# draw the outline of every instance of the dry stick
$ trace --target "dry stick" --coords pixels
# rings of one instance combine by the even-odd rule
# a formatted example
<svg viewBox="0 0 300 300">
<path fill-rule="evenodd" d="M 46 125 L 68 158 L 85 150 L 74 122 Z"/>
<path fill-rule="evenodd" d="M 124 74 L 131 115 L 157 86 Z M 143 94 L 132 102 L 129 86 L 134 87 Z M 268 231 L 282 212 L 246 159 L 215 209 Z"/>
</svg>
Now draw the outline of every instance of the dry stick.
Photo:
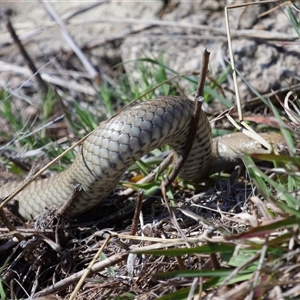
<svg viewBox="0 0 300 300">
<path fill-rule="evenodd" d="M 182 167 L 190 152 L 194 142 L 198 128 L 198 127 L 203 99 L 203 94 L 206 76 L 208 68 L 209 57 L 210 53 L 205 49 L 202 60 L 202 64 L 200 72 L 199 81 L 195 96 L 195 109 L 191 124 L 189 133 L 185 149 L 182 154 L 179 158 L 171 174 L 166 180 L 162 182 L 161 187 L 163 198 L 171 219 L 175 227 L 181 235 L 182 237 L 186 239 L 185 235 L 181 229 L 177 221 L 174 213 L 171 209 L 167 200 L 166 195 L 166 190 L 168 186 L 172 183 L 179 173 Z M 186 247 L 189 247 L 188 243 Z"/>
<path fill-rule="evenodd" d="M 82 46 L 83 51 L 84 50 L 89 50 L 103 45 L 109 42 L 112 42 L 116 40 L 123 39 L 124 39 L 129 36 L 133 36 L 133 35 L 138 33 L 152 28 L 156 26 L 155 25 L 149 24 L 143 25 L 145 24 L 139 24 L 129 29 L 126 29 L 122 31 L 115 34 L 111 34 L 108 36 L 100 37 Z"/>
<path fill-rule="evenodd" d="M 259 258 L 261 255 L 261 249 L 260 251 L 256 253 L 241 264 L 237 267 L 227 276 L 219 287 L 219 290 L 223 290 L 221 289 L 225 287 L 225 286 L 229 284 L 230 281 L 237 276 L 240 271 L 244 269 Z"/>
<path fill-rule="evenodd" d="M 237 80 L 237 70 L 235 67 L 235 63 L 233 54 L 232 41 L 231 33 L 229 23 L 229 9 L 232 9 L 247 6 L 260 4 L 265 3 L 273 3 L 273 0 L 268 0 L 266 1 L 254 2 L 250 3 L 246 3 L 230 5 L 225 7 L 225 19 L 229 53 L 233 79 L 236 98 L 236 104 L 239 118 L 239 122 L 242 126 L 242 127 L 237 124 L 228 114 L 227 117 L 232 124 L 240 131 L 251 138 L 258 141 L 268 149 L 272 150 L 271 144 L 261 137 L 243 120 L 242 108 L 240 98 L 239 90 Z"/>
<path fill-rule="evenodd" d="M 221 267 L 218 259 L 216 253 L 210 253 L 210 259 L 213 269 L 216 270 L 221 269 Z M 212 247 L 213 247 L 213 243 L 212 243 L 208 241 L 207 244 Z"/>
<path fill-rule="evenodd" d="M 25 61 L 28 66 L 32 72 L 35 76 L 37 82 L 40 88 L 43 95 L 45 97 L 48 93 L 48 87 L 47 85 L 41 77 L 38 71 L 30 57 L 27 52 L 23 46 L 14 29 L 8 17 L 5 12 L 1 9 L 0 10 L 0 14 L 6 24 L 5 24 L 13 39 Z"/>
<path fill-rule="evenodd" d="M 51 3 L 46 0 L 38 0 L 44 7 L 44 8 L 49 15 L 56 23 L 60 29 L 63 36 L 71 48 L 78 57 L 81 62 L 87 71 L 90 75 L 95 81 L 96 83 L 100 83 L 101 81 L 100 75 L 95 69 L 86 57 L 82 51 L 68 31 L 64 23 L 58 15 L 54 9 Z"/>
<path fill-rule="evenodd" d="M 76 299 L 76 296 L 77 294 L 91 270 L 91 269 L 100 255 L 104 248 L 108 243 L 111 237 L 109 234 L 102 245 L 94 256 L 94 257 L 85 270 L 85 272 L 84 272 L 76 286 L 69 299 L 70 300 Z"/>
<path fill-rule="evenodd" d="M 20 52 L 29 68 L 33 74 L 41 91 L 42 96 L 45 97 L 47 96 L 49 92 L 49 88 L 48 86 L 43 79 L 39 71 L 35 66 L 33 62 L 27 52 L 23 46 L 12 25 L 8 17 L 4 11 L 0 9 L 0 13 L 4 19 L 6 23 L 6 26 L 12 37 L 15 43 L 18 47 Z M 59 106 L 62 111 L 64 111 L 67 121 L 67 123 L 71 129 L 70 122 L 71 122 L 70 115 L 60 96 L 58 94 L 54 88 L 52 91 Z"/>
<path fill-rule="evenodd" d="M 259 282 L 260 276 L 262 276 L 261 272 L 265 261 L 269 244 L 269 236 L 268 234 L 265 238 L 265 242 L 262 248 L 260 257 L 258 263 L 257 269 L 256 269 L 251 290 L 248 296 L 248 299 L 250 300 L 254 298 L 255 289 L 260 285 Z"/>
<path fill-rule="evenodd" d="M 48 92 L 48 87 L 41 77 L 38 71 L 27 52 L 23 46 L 14 29 L 8 17 L 4 11 L 0 8 L 0 14 L 4 21 L 8 31 L 9 31 L 15 43 L 18 47 L 21 54 L 24 58 L 28 66 L 35 75 L 38 84 L 40 88 L 43 95 L 46 96 Z M 0 206 L 0 217 L 5 225 L 10 231 L 15 232 L 14 236 L 20 241 L 25 239 L 24 238 L 9 221 L 6 216 L 3 210 L 3 202 Z"/>
<path fill-rule="evenodd" d="M 169 239 L 153 237 L 137 236 L 132 236 L 132 235 L 113 232 L 110 231 L 109 233 L 112 237 L 121 240 L 147 241 L 145 242 L 149 243 L 150 241 L 150 245 L 145 246 L 131 249 L 131 253 L 141 253 L 148 250 L 154 250 L 177 246 L 186 243 L 186 240 L 182 238 L 175 238 Z M 220 236 L 215 236 L 211 237 L 206 230 L 200 236 L 198 235 L 194 237 L 187 237 L 188 242 L 193 243 L 205 243 L 209 241 L 213 243 L 230 243 L 229 238 L 225 238 Z M 253 242 L 260 243 L 261 245 L 261 240 L 253 238 Z"/>
<path fill-rule="evenodd" d="M 98 18 L 94 20 L 81 21 L 80 24 L 85 23 L 113 23 L 136 24 L 140 24 L 158 26 L 173 26 L 177 28 L 192 28 L 193 30 L 198 29 L 209 32 L 211 37 L 212 32 L 216 35 L 226 36 L 227 34 L 225 30 L 221 28 L 217 28 L 212 26 L 202 25 L 185 22 L 172 21 L 156 20 L 149 20 L 130 18 Z M 300 38 L 297 34 L 293 35 L 285 33 L 277 32 L 273 33 L 267 30 L 240 29 L 242 30 L 236 30 L 232 36 L 234 38 L 261 39 L 271 41 L 296 41 Z M 77 25 L 78 23 L 72 21 L 72 25 Z"/>
<path fill-rule="evenodd" d="M 64 80 L 58 76 L 45 73 L 45 71 L 41 70 L 39 70 L 41 76 L 43 80 L 49 83 L 56 85 L 61 86 L 65 88 L 72 89 L 78 92 L 93 96 L 97 94 L 95 90 L 91 87 L 87 86 L 83 86 L 74 81 L 68 81 Z M 3 71 L 9 71 L 22 74 L 23 75 L 27 76 L 31 76 L 31 72 L 29 71 L 27 67 L 22 67 L 5 62 L 0 60 L 0 72 Z"/>
<path fill-rule="evenodd" d="M 98 0 L 96 3 L 88 4 L 88 6 L 81 7 L 80 9 L 72 12 L 66 13 L 66 14 L 62 16 L 62 20 L 69 20 L 74 17 L 78 15 L 86 12 L 92 9 L 97 7 L 98 6 L 103 4 L 108 3 L 111 1 L 109 0 L 102 0 L 100 1 Z"/>
<path fill-rule="evenodd" d="M 29 40 L 33 37 L 35 37 L 38 33 L 42 31 L 41 27 L 40 29 L 33 29 L 24 33 L 20 33 L 18 36 L 19 40 L 23 41 L 24 40 Z M 11 37 L 7 37 L 5 33 L 3 37 L 3 35 L 0 35 L 0 47 L 4 47 L 13 44 L 14 41 L 13 40 Z"/>
<path fill-rule="evenodd" d="M 191 124 L 190 131 L 187 139 L 187 143 L 185 149 L 183 153 L 179 158 L 172 172 L 165 182 L 162 183 L 166 189 L 173 181 L 178 175 L 180 170 L 188 155 L 193 145 L 195 139 L 199 121 L 202 103 L 202 98 L 205 82 L 208 67 L 209 57 L 210 53 L 205 49 L 203 56 L 199 82 L 195 96 L 195 109 Z"/>
<path fill-rule="evenodd" d="M 132 222 L 132 226 L 130 234 L 134 236 L 135 235 L 136 235 L 137 230 L 138 226 L 138 222 L 141 211 L 142 206 L 143 192 L 142 190 L 139 190 L 138 195 L 137 193 L 137 198 L 135 211 L 134 216 Z"/>
<path fill-rule="evenodd" d="M 83 275 L 86 271 L 87 270 L 83 270 L 81 271 L 76 273 L 46 288 L 34 295 L 31 295 L 36 297 L 40 296 L 44 296 L 48 295 L 52 293 L 56 293 L 64 289 L 77 282 Z M 98 273 L 104 269 L 119 262 L 126 260 L 127 256 L 128 256 L 128 252 L 124 252 L 126 253 L 115 254 L 108 258 L 103 261 L 100 261 L 96 263 L 91 267 L 89 271 L 93 274 Z"/>
</svg>

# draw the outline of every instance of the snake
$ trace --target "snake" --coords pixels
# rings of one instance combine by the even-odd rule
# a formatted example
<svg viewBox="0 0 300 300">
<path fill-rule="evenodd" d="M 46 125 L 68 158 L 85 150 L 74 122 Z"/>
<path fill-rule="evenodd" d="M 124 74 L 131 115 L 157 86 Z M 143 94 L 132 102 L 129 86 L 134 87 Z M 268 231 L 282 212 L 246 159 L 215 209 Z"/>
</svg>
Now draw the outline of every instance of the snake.
<svg viewBox="0 0 300 300">
<path fill-rule="evenodd" d="M 25 220 L 31 220 L 40 214 L 45 209 L 54 205 L 59 207 L 71 199 L 78 188 L 78 192 L 65 214 L 68 218 L 78 218 L 80 214 L 96 206 L 112 192 L 120 180 L 125 171 L 135 162 L 154 149 L 166 144 L 172 148 L 176 157 L 180 157 L 185 149 L 195 109 L 195 102 L 180 96 L 161 96 L 145 102 L 138 102 L 125 108 L 95 129 L 80 145 L 73 163 L 65 170 L 51 177 L 37 180 L 32 182 L 16 195 L 12 202 L 16 205 L 18 214 Z M 201 109 L 195 140 L 189 153 L 179 173 L 179 177 L 183 179 L 196 182 L 205 178 L 212 174 L 242 163 L 241 157 L 243 153 L 270 153 L 261 144 L 239 132 L 219 137 L 213 139 L 210 124 L 205 112 Z M 16 189 L 16 183 L 11 182 L 0 187 L 0 198 L 4 199 Z M 275 133 L 264 133 L 262 137 L 276 145 L 283 142 L 282 135 Z"/>
</svg>

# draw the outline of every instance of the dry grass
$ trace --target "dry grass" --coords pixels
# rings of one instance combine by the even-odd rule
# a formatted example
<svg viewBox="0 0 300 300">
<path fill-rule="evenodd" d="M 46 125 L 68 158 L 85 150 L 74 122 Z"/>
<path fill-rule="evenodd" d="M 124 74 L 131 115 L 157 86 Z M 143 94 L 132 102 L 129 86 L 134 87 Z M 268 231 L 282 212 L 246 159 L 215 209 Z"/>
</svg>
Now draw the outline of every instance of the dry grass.
<svg viewBox="0 0 300 300">
<path fill-rule="evenodd" d="M 245 157 L 247 168 L 241 167 L 228 174 L 213 177 L 210 181 L 198 185 L 176 181 L 167 193 L 176 222 L 170 216 L 159 195 L 148 198 L 136 231 L 133 219 L 136 203 L 141 196 L 117 189 L 101 206 L 71 222 L 56 216 L 51 208 L 34 221 L 25 224 L 7 211 L 8 219 L 16 228 L 10 229 L 3 225 L 0 230 L 0 299 L 20 299 L 24 297 L 46 299 L 255 299 L 296 299 L 300 293 L 299 266 L 299 169 L 300 163 L 297 153 L 298 128 L 299 122 L 297 97 L 282 104 L 288 114 L 280 114 L 266 98 L 268 109 L 260 103 L 251 109 L 249 119 L 279 128 L 286 139 L 288 153 L 279 157 L 265 156 L 260 158 L 271 161 L 276 165 L 262 164 L 258 170 L 250 157 Z M 71 144 L 94 128 L 99 121 L 108 117 L 131 99 L 169 79 L 172 72 L 156 60 L 151 67 L 140 65 L 141 85 L 135 89 L 131 86 L 122 66 L 113 69 L 111 61 L 106 62 L 100 72 L 90 64 L 88 59 L 92 46 L 82 50 L 71 40 L 73 52 L 56 54 L 50 61 L 43 61 L 29 53 L 27 58 L 23 55 L 23 60 L 31 60 L 33 67 L 29 70 L 20 64 L 1 61 L 0 67 L 22 74 L 15 78 L 17 89 L 2 84 L 1 96 L 2 156 L 3 165 L 15 173 L 34 168 L 32 157 L 43 154 L 49 160 L 57 156 Z M 168 81 L 149 95 L 168 93 L 178 94 L 182 92 L 176 83 Z M 226 87 L 226 77 L 223 82 L 210 77 L 209 83 L 220 96 Z M 160 186 L 162 177 L 157 176 L 152 183 L 143 185 L 145 195 Z M 144 166 L 134 167 L 122 179 L 128 182 L 143 171 Z M 74 158 L 71 152 L 51 173 L 65 167 Z M 37 63 L 42 66 L 41 78 L 34 85 L 28 77 L 36 79 Z M 184 77 L 191 84 L 190 89 L 196 89 L 195 76 Z M 223 119 L 215 126 L 220 131 L 229 124 Z M 81 279 L 85 279 L 76 294 L 76 286 Z M 299 95 L 299 85 L 292 90 Z M 108 111 L 99 117 L 97 111 Z M 276 102 L 280 107 L 281 101 L 275 97 Z M 157 156 L 162 161 L 163 152 Z M 154 167 L 149 163 L 145 169 Z M 206 93 L 207 98 L 214 97 Z"/>
</svg>

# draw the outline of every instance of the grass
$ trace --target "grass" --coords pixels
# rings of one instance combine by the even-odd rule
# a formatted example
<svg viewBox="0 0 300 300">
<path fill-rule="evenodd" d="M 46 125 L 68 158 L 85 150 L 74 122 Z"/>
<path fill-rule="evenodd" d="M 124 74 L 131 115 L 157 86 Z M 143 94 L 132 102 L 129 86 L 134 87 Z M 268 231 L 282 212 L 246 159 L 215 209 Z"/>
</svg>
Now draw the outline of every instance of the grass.
<svg viewBox="0 0 300 300">
<path fill-rule="evenodd" d="M 170 257 L 170 271 L 162 273 L 158 271 L 153 276 L 159 278 L 178 280 L 182 278 L 200 280 L 201 284 L 196 287 L 193 293 L 201 293 L 199 289 L 201 285 L 202 292 L 216 290 L 233 285 L 239 289 L 241 294 L 253 293 L 256 297 L 269 291 L 272 287 L 284 285 L 287 281 L 282 281 L 277 271 L 282 270 L 282 266 L 296 263 L 295 250 L 289 248 L 300 220 L 300 216 L 298 212 L 299 202 L 297 191 L 299 184 L 299 160 L 294 152 L 295 146 L 291 143 L 289 147 L 292 156 L 266 156 L 262 158 L 275 160 L 276 167 L 271 174 L 260 170 L 255 164 L 251 157 L 245 156 L 245 162 L 252 183 L 264 200 L 264 205 L 260 198 L 256 197 L 252 207 L 242 213 L 231 216 L 225 212 L 221 213 L 225 218 L 230 218 L 231 222 L 225 222 L 220 219 L 216 223 L 209 221 L 211 238 L 207 244 L 204 239 L 187 238 L 189 247 L 183 247 L 182 242 L 178 243 L 174 242 L 172 246 L 167 248 L 162 244 L 159 250 L 145 250 L 141 247 L 133 253 L 146 255 L 151 261 L 155 262 L 157 257 Z M 23 121 L 21 112 L 15 107 L 7 94 L 3 93 L 1 101 L 2 107 L 0 114 L 6 118 L 13 131 L 23 133 L 17 137 L 23 149 L 28 151 L 37 148 L 42 150 L 48 158 L 54 157 L 63 151 L 73 140 L 69 140 L 66 144 L 56 144 L 47 137 L 47 123 L 55 106 L 52 95 L 42 101 L 40 119 L 33 122 L 27 120 Z M 159 85 L 167 80 L 167 72 L 171 70 L 164 68 L 162 62 L 145 61 L 135 62 L 140 65 L 139 71 L 144 84 L 138 84 L 132 88 L 134 95 L 150 90 L 150 98 L 159 95 L 178 93 L 177 85 L 169 82 Z M 82 136 L 95 127 L 99 120 L 99 116 L 90 110 L 81 106 L 79 102 L 73 102 L 73 109 L 74 127 L 71 132 L 79 132 Z M 176 270 L 174 259 L 180 257 L 185 266 L 192 257 L 204 257 L 208 255 L 222 262 L 214 266 L 214 270 L 208 269 L 202 270 L 194 267 L 183 270 Z M 109 116 L 113 114 L 115 97 L 119 99 L 127 99 L 122 105 L 128 105 L 128 98 L 133 95 L 122 94 L 126 89 L 121 85 L 118 90 L 110 90 L 105 84 L 99 95 L 99 101 L 104 103 Z M 145 196 L 152 195 L 160 185 L 162 174 L 158 174 L 153 182 L 145 184 L 126 183 L 137 190 L 143 187 Z M 159 163 L 161 159 L 145 162 L 139 161 L 129 171 L 147 175 L 153 168 L 153 164 Z M 190 286 L 179 290 L 171 291 L 158 299 L 187 299 L 192 291 Z M 206 91 L 205 98 L 212 102 L 212 95 L 217 93 L 216 87 L 213 82 Z M 187 89 L 191 90 L 196 87 L 195 77 L 182 76 L 183 80 L 193 85 Z M 66 166 L 75 156 L 71 154 L 62 161 L 62 166 Z M 283 119 L 275 108 L 269 104 L 281 124 Z M 292 133 L 288 130 L 282 129 L 283 133 L 292 142 Z M 177 192 L 173 189 L 167 193 L 174 199 Z M 13 142 L 10 147 L 16 154 L 19 150 Z M 4 295 L 3 283 L 0 285 L 0 293 Z M 241 229 L 232 227 L 232 224 L 240 224 Z M 189 184 L 189 188 L 197 190 L 197 186 Z M 131 296 L 127 294 L 118 299 L 126 299 Z M 156 155 L 164 149 L 155 151 Z M 27 134 L 33 131 L 37 131 L 32 135 Z M 289 251 L 292 255 L 287 259 Z M 213 87 L 213 93 L 208 94 Z M 78 124 L 82 124 L 81 131 Z M 185 184 L 179 182 L 179 186 Z"/>
<path fill-rule="evenodd" d="M 222 211 L 222 202 L 215 210 L 209 206 L 192 212 L 180 207 L 182 213 L 188 214 L 197 221 L 184 230 L 184 237 L 174 229 L 172 222 L 166 239 L 157 239 L 150 234 L 145 238 L 141 232 L 135 237 L 126 235 L 127 228 L 120 229 L 118 241 L 132 245 L 130 239 L 141 239 L 139 246 L 132 250 L 125 267 L 116 263 L 109 266 L 108 273 L 103 268 L 95 278 L 100 286 L 100 293 L 104 293 L 111 288 L 110 283 L 117 285 L 119 289 L 113 299 L 134 299 L 136 294 L 158 293 L 160 299 L 190 299 L 196 296 L 203 297 L 212 295 L 235 299 L 261 299 L 268 298 L 279 289 L 286 299 L 296 299 L 293 295 L 299 293 L 298 267 L 299 247 L 298 235 L 300 219 L 299 175 L 300 161 L 296 152 L 295 138 L 300 119 L 290 122 L 287 115 L 275 108 L 268 100 L 256 92 L 257 96 L 269 107 L 269 112 L 276 117 L 281 132 L 287 141 L 288 153 L 279 156 L 263 155 L 257 158 L 274 162 L 274 167 L 263 169 L 257 167 L 252 157 L 245 155 L 244 159 L 247 170 L 247 175 L 238 179 L 244 182 L 244 186 L 251 186 L 251 197 L 239 188 L 237 197 L 242 204 L 247 199 L 241 212 Z M 39 118 L 24 118 L 24 107 L 17 105 L 12 96 L 1 90 L 0 95 L 0 115 L 5 118 L 11 132 L 16 133 L 13 139 L 0 150 L 9 149 L 15 156 L 19 153 L 27 154 L 33 150 L 49 159 L 54 158 L 75 141 L 89 132 L 101 121 L 107 119 L 132 100 L 144 95 L 143 100 L 150 99 L 159 95 L 190 94 L 196 90 L 197 82 L 195 75 L 180 75 L 158 58 L 135 61 L 138 80 L 121 75 L 116 86 L 105 83 L 100 87 L 94 103 L 95 109 L 88 107 L 82 99 L 67 104 L 73 122 L 63 128 L 66 139 L 60 142 L 59 130 L 50 131 L 60 122 L 50 122 L 58 117 L 55 97 L 50 92 L 41 102 L 39 109 Z M 32 281 L 44 288 L 53 279 L 58 281 L 85 268 L 93 253 L 93 247 L 99 247 L 98 240 L 94 241 L 95 227 L 100 227 L 100 221 L 96 225 L 88 223 L 76 225 L 69 231 L 58 227 L 55 232 L 69 233 L 70 238 L 66 238 L 63 251 L 57 253 L 50 247 L 41 245 L 30 247 L 30 243 L 25 246 L 26 251 L 40 253 L 45 267 L 37 263 L 40 257 L 30 260 L 27 252 L 18 249 L 5 260 L 1 260 L 0 270 L 4 277 L 8 268 L 19 274 L 27 274 L 19 277 L 20 286 L 28 287 L 25 293 L 19 287 L 9 288 L 0 277 L 0 299 L 9 299 L 11 294 L 17 299 L 31 293 Z M 220 88 L 228 75 L 228 69 L 207 84 L 204 97 L 206 102 L 211 104 L 216 99 L 221 100 L 225 108 L 231 105 L 224 97 Z M 191 198 L 194 190 L 200 192 L 208 188 L 194 184 L 181 182 L 179 178 L 166 194 L 177 201 L 172 202 L 178 207 L 179 197 Z M 136 176 L 149 174 L 154 167 L 161 162 L 163 158 L 158 158 L 167 148 L 154 150 L 155 159 L 139 161 L 128 170 Z M 151 183 L 139 184 L 125 180 L 121 182 L 137 190 L 142 189 L 145 197 L 153 194 L 170 168 L 163 172 L 159 172 Z M 112 243 L 100 257 L 103 261 L 111 255 L 125 250 Z M 57 165 L 53 167 L 54 171 L 63 170 L 74 158 L 72 151 Z M 22 170 L 6 155 L 2 160 L 3 164 L 18 175 Z M 234 187 L 228 174 L 225 178 L 225 191 L 234 192 Z M 160 227 L 154 222 L 151 226 L 151 232 L 154 236 L 162 231 L 166 234 L 164 227 Z M 28 154 L 26 164 L 33 165 L 36 158 Z M 220 182 L 214 185 L 219 188 L 215 193 L 224 194 Z M 45 260 L 45 254 L 36 250 L 40 246 L 50 260 Z M 299 27 L 294 17 L 290 17 L 294 25 Z M 66 298 L 70 290 L 65 289 L 64 294 Z M 132 279 L 126 274 L 132 270 Z M 7 140 L 10 134 L 6 133 L 3 138 Z M 63 264 L 67 259 L 60 259 L 65 256 L 70 262 Z M 84 291 L 91 289 L 87 283 Z M 78 230 L 85 227 L 87 233 Z M 171 76 L 176 76 L 173 81 L 169 81 Z M 128 282 L 132 282 L 132 289 L 128 286 Z M 184 225 L 187 220 L 181 217 Z M 163 210 L 157 206 L 152 209 Z M 143 239 L 148 243 L 143 245 Z M 103 112 L 100 116 L 97 111 Z"/>
</svg>

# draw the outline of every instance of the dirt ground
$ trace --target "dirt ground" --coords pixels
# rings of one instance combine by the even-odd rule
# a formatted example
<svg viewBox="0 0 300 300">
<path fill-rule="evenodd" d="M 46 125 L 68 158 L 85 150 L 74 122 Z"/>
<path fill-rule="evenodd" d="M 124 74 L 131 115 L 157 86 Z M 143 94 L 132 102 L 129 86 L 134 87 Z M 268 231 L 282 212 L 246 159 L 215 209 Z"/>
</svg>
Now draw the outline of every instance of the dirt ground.
<svg viewBox="0 0 300 300">
<path fill-rule="evenodd" d="M 26 48 L 35 59 L 38 66 L 43 68 L 42 73 L 53 67 L 51 58 L 60 57 L 71 51 L 70 45 L 63 36 L 62 32 L 46 11 L 53 10 L 61 19 L 79 47 L 85 50 L 92 64 L 103 73 L 115 63 L 145 57 L 156 58 L 161 56 L 168 66 L 181 73 L 199 70 L 201 54 L 206 47 L 211 52 L 210 63 L 210 74 L 219 74 L 226 69 L 229 59 L 224 10 L 224 6 L 242 3 L 242 1 L 149 1 L 108 1 L 90 2 L 86 1 L 76 2 L 71 1 L 55 2 L 47 5 L 42 2 L 14 2 L 2 2 L 2 8 L 9 12 L 11 21 Z M 229 17 L 233 49 L 236 67 L 255 90 L 262 94 L 285 89 L 298 83 L 299 71 L 299 47 L 296 34 L 289 20 L 284 6 L 278 7 L 274 4 L 261 4 L 252 6 L 237 8 L 229 10 Z M 1 62 L 24 67 L 24 62 L 2 22 L 0 34 L 1 51 Z M 22 83 L 13 78 L 18 72 L 6 72 L 8 65 L 0 64 L 1 85 L 9 84 L 11 88 L 18 88 Z M 241 98 L 245 101 L 251 99 L 254 95 L 250 88 L 240 80 L 240 88 Z M 134 73 L 134 65 L 125 65 L 127 73 Z M 235 98 L 232 93 L 227 93 L 226 97 L 234 103 Z M 228 89 L 233 90 L 232 82 L 228 82 Z M 83 72 L 87 72 L 86 68 L 81 67 Z M 87 88 L 89 93 L 93 94 L 92 90 Z"/>
</svg>

